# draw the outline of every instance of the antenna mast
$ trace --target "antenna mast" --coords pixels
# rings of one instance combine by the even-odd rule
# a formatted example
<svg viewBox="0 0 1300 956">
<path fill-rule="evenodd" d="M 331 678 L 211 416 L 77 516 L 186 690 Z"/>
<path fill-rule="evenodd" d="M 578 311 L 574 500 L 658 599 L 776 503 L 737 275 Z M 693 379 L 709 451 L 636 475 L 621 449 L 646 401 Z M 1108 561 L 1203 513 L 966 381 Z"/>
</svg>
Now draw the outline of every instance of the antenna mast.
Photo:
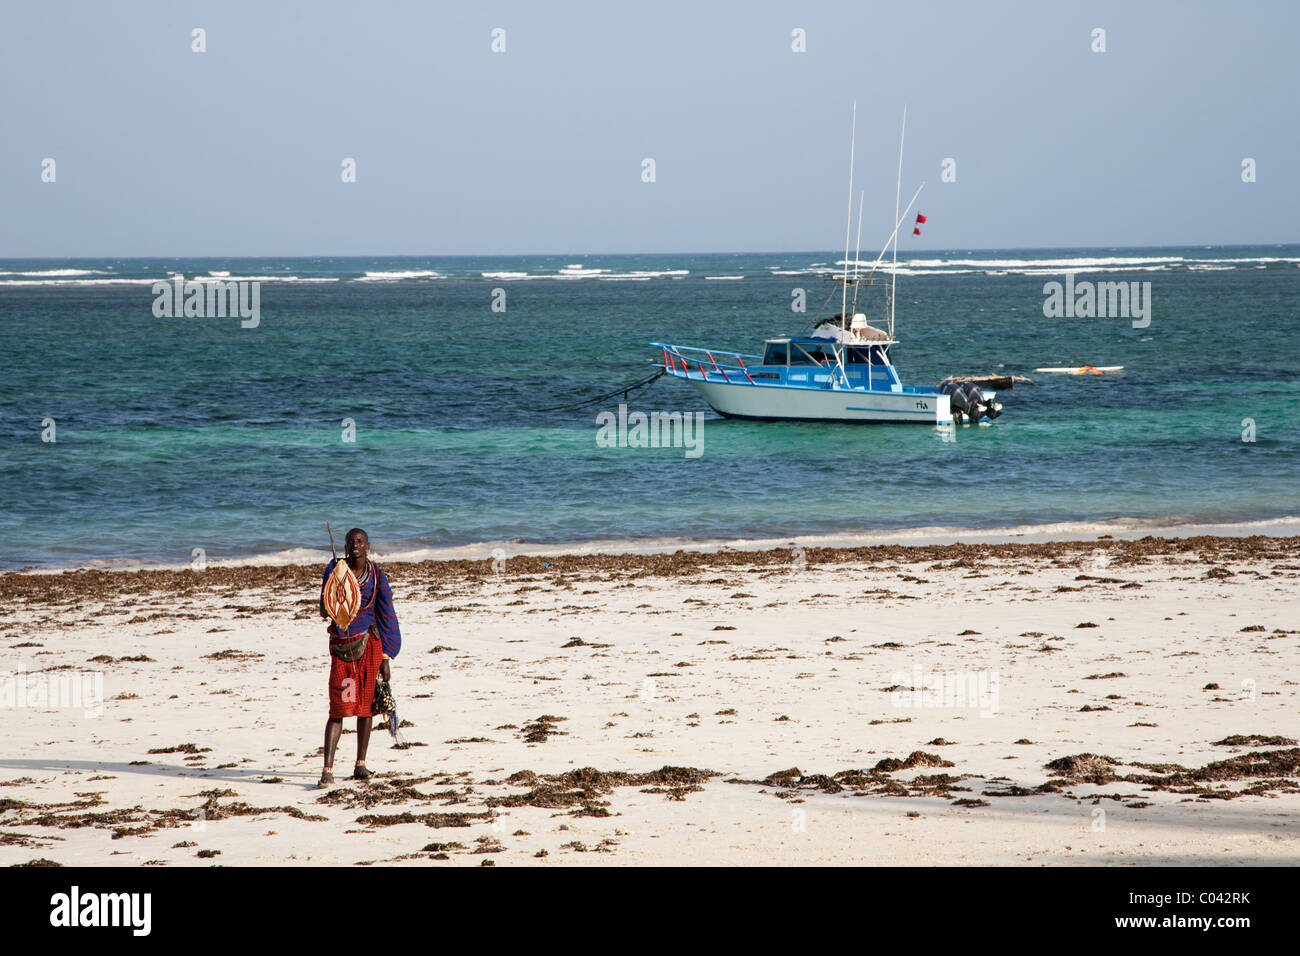
<svg viewBox="0 0 1300 956">
<path fill-rule="evenodd" d="M 896 224 L 893 239 L 893 262 L 891 269 L 890 304 L 888 333 L 891 340 L 894 336 L 894 323 L 897 247 L 897 234 L 898 228 Z M 907 109 L 905 104 L 903 112 L 902 127 L 900 134 L 900 146 L 896 192 L 895 220 L 897 224 L 899 217 L 898 210 L 901 193 L 901 173 Z"/>
<path fill-rule="evenodd" d="M 852 210 L 851 205 L 856 127 L 856 101 L 854 99 L 852 117 L 848 204 L 846 216 L 846 232 L 844 270 L 842 293 L 841 324 L 843 328 L 847 328 L 845 317 L 845 312 L 847 308 L 848 254 L 852 220 Z"/>
<path fill-rule="evenodd" d="M 853 314 L 856 314 L 858 295 L 858 262 L 860 254 L 861 228 L 862 212 L 864 196 L 864 190 L 860 195 L 859 213 L 857 231 L 857 240 L 855 245 L 853 282 L 855 287 L 855 292 L 853 302 Z"/>
</svg>

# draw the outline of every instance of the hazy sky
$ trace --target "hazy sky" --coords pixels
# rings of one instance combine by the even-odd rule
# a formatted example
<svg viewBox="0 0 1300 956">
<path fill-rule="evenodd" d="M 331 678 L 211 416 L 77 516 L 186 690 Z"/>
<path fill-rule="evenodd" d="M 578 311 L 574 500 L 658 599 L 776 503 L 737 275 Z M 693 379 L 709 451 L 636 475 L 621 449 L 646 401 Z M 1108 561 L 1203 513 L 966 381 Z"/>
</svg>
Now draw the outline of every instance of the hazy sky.
<svg viewBox="0 0 1300 956">
<path fill-rule="evenodd" d="M 921 238 L 906 237 L 899 249 L 1259 243 L 1300 241 L 1300 3 L 1058 2 L 645 3 L 113 2 L 7 2 L 1 12 L 0 256 L 324 255 L 819 250 L 843 244 L 851 102 L 858 99 L 857 184 L 867 191 L 863 247 L 883 242 L 892 218 L 900 114 L 909 105 L 903 193 L 927 180 L 917 207 L 930 218 Z M 357 182 L 341 182 L 342 161 L 356 160 Z M 195 27 L 206 30 L 206 53 L 191 52 Z M 1245 157 L 1256 160 L 1256 183 L 1241 182 Z M 42 160 L 55 159 L 56 182 L 42 183 Z M 956 182 L 940 181 L 944 159 L 956 160 Z M 492 29 L 505 29 L 505 53 L 492 52 Z M 792 52 L 794 29 L 806 31 L 806 53 Z M 1105 29 L 1106 53 L 1091 52 L 1097 27 Z M 646 157 L 655 160 L 655 183 L 641 181 Z"/>
</svg>

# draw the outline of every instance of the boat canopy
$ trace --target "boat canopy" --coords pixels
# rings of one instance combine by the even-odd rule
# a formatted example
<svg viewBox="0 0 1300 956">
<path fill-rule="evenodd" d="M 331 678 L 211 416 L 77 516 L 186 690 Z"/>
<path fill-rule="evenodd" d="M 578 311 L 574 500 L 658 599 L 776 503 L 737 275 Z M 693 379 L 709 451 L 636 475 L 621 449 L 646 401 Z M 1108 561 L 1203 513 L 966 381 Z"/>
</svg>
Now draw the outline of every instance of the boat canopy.
<svg viewBox="0 0 1300 956">
<path fill-rule="evenodd" d="M 838 314 L 818 323 L 811 334 L 815 337 L 826 338 L 839 342 L 854 344 L 879 342 L 891 344 L 895 342 L 886 331 L 869 325 L 864 314 L 858 313 L 852 317 L 851 324 L 847 329 L 843 327 L 843 316 Z"/>
</svg>

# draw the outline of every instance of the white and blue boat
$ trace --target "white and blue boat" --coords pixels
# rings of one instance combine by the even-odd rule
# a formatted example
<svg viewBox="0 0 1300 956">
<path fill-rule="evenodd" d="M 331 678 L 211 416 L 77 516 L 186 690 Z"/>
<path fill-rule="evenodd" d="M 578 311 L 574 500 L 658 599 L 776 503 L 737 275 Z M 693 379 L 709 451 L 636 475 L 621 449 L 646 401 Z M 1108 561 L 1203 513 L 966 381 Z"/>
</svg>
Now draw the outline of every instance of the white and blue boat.
<svg viewBox="0 0 1300 956">
<path fill-rule="evenodd" d="M 897 233 L 925 183 L 919 187 L 899 219 L 896 191 L 895 227 L 875 263 L 860 277 L 856 251 L 849 271 L 848 241 L 851 224 L 852 146 L 850 172 L 850 204 L 843 274 L 835 277 L 842 287 L 840 313 L 818 322 L 808 335 L 766 339 L 762 355 L 657 342 L 651 344 L 661 350 L 663 371 L 692 385 L 710 406 L 722 416 L 741 419 L 879 423 L 902 422 L 944 425 L 990 421 L 1002 412 L 995 393 L 970 382 L 955 382 L 932 388 L 904 385 L 889 353 L 894 344 L 895 270 L 879 275 L 876 270 L 892 242 L 896 264 Z M 879 325 L 871 325 L 865 313 L 857 312 L 859 287 L 882 287 L 885 299 Z M 900 143 L 899 183 L 901 187 L 902 148 Z M 861 202 L 860 198 L 858 243 L 861 237 Z"/>
</svg>

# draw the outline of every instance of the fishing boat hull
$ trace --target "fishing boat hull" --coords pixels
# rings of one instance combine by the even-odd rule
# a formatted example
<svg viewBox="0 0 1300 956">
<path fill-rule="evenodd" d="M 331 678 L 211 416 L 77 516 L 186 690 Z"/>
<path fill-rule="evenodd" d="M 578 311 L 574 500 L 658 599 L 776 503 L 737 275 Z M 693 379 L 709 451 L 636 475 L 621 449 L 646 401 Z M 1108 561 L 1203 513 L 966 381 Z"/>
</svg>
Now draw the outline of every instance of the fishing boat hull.
<svg viewBox="0 0 1300 956">
<path fill-rule="evenodd" d="M 689 382 L 715 411 L 726 417 L 753 420 L 785 420 L 870 423 L 904 422 L 937 425 L 953 423 L 949 395 L 921 390 L 899 392 L 845 388 L 799 388 L 719 382 L 688 378 Z"/>
</svg>

